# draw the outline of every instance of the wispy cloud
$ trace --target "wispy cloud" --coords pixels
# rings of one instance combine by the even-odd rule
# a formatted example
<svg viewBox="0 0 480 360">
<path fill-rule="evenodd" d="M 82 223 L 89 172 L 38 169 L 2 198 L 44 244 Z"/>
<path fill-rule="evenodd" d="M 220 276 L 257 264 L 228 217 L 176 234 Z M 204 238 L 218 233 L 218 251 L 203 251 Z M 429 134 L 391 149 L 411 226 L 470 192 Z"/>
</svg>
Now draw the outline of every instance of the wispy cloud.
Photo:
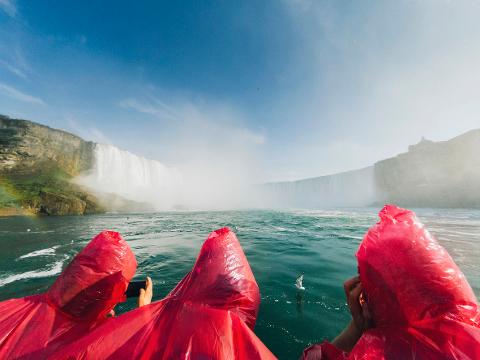
<svg viewBox="0 0 480 360">
<path fill-rule="evenodd" d="M 15 17 L 17 14 L 16 0 L 0 0 L 0 10 L 2 10 L 8 15 L 11 17 Z"/>
<path fill-rule="evenodd" d="M 160 150 L 151 157 L 174 165 L 181 175 L 181 180 L 169 193 L 178 198 L 175 202 L 187 204 L 194 209 L 246 206 L 252 194 L 250 185 L 259 182 L 263 179 L 263 154 L 266 141 L 263 128 L 250 129 L 247 116 L 233 104 L 192 94 L 176 94 L 148 89 L 116 104 L 130 112 L 136 111 L 136 117 L 144 117 L 153 120 L 148 126 L 154 140 L 162 145 Z"/>
<path fill-rule="evenodd" d="M 12 73 L 24 79 L 28 78 L 27 77 L 27 76 L 24 71 L 23 71 L 19 68 L 3 60 L 0 60 L 0 66 L 3 67 Z"/>
<path fill-rule="evenodd" d="M 144 100 L 140 100 L 132 98 L 125 99 L 119 102 L 119 106 L 123 108 L 128 109 L 134 110 L 139 112 L 151 115 L 160 119 L 173 119 L 178 118 L 178 115 L 174 109 L 163 102 L 155 98 L 151 98 Z"/>
<path fill-rule="evenodd" d="M 293 168 L 303 176 L 315 176 L 364 166 L 405 151 L 408 145 L 415 143 L 423 136 L 435 140 L 445 140 L 468 130 L 479 126 L 480 105 L 476 88 L 480 80 L 480 69 L 477 65 L 480 60 L 480 25 L 478 18 L 480 3 L 472 1 L 407 1 L 361 2 L 312 1 L 308 11 L 301 11 L 309 1 L 285 0 L 287 13 L 298 32 L 295 50 L 303 55 L 295 58 L 291 66 L 305 71 L 297 77 L 299 84 L 295 91 L 290 91 L 288 101 L 275 103 L 279 119 L 298 119 L 298 125 L 290 127 L 289 139 L 294 139 L 291 144 L 278 149 L 275 155 L 284 168 Z M 288 122 L 277 120 L 280 124 Z M 279 179 L 283 170 L 279 170 Z"/>
<path fill-rule="evenodd" d="M 28 76 L 32 71 L 31 67 L 27 60 L 21 47 L 17 44 L 2 44 L 0 47 L 0 66 L 8 71 L 13 74 L 25 80 L 29 77 Z"/>
<path fill-rule="evenodd" d="M 39 98 L 22 92 L 11 86 L 1 83 L 0 84 L 0 94 L 2 94 L 11 98 L 17 100 L 34 104 L 42 105 L 46 105 L 46 104 L 43 100 Z"/>
<path fill-rule="evenodd" d="M 188 123 L 192 125 L 210 129 L 217 128 L 228 129 L 225 133 L 230 133 L 248 143 L 256 145 L 263 145 L 266 141 L 265 136 L 260 132 L 255 132 L 240 125 L 243 123 L 240 115 L 236 113 L 228 106 L 224 104 L 208 105 L 207 104 L 197 105 L 189 101 L 185 101 L 176 102 L 175 105 L 170 105 L 154 96 L 146 96 L 140 100 L 135 98 L 128 98 L 119 102 L 118 105 L 123 108 L 136 111 L 140 113 L 151 115 L 162 120 L 175 120 L 175 122 Z"/>
</svg>

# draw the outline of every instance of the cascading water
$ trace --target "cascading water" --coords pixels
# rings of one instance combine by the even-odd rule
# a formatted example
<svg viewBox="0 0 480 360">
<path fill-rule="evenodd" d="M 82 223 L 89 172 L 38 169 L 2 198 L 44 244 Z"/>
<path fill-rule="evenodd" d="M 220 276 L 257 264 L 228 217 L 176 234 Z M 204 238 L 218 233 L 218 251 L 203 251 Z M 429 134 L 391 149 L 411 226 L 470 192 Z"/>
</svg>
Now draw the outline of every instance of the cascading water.
<svg viewBox="0 0 480 360">
<path fill-rule="evenodd" d="M 270 183 L 263 186 L 263 190 L 270 194 L 272 206 L 277 207 L 310 208 L 318 209 L 332 207 L 357 207 L 368 206 L 374 203 L 378 200 L 378 193 L 375 180 L 375 170 L 373 166 L 362 169 L 326 176 L 295 181 L 286 182 Z"/>
<path fill-rule="evenodd" d="M 178 170 L 166 166 L 158 161 L 146 159 L 110 145 L 100 144 L 96 144 L 94 150 L 94 165 L 92 171 L 87 175 L 78 180 L 83 184 L 101 193 L 115 194 L 127 199 L 151 204 L 158 208 L 170 208 L 175 205 L 177 190 L 181 186 L 182 178 Z"/>
<path fill-rule="evenodd" d="M 208 164 L 204 162 L 199 165 L 181 167 L 181 171 L 177 168 L 169 167 L 157 161 L 144 158 L 110 145 L 96 144 L 94 150 L 94 163 L 93 168 L 88 175 L 79 178 L 78 182 L 94 190 L 98 194 L 114 194 L 126 199 L 141 203 L 148 203 L 156 210 L 189 209 L 216 209 L 242 207 L 284 207 L 317 208 L 336 206 L 365 206 L 375 202 L 377 196 L 373 167 L 350 172 L 299 181 L 267 184 L 255 188 L 244 185 L 235 166 L 217 168 L 217 163 Z M 107 199 L 106 208 L 113 208 L 110 197 Z"/>
</svg>

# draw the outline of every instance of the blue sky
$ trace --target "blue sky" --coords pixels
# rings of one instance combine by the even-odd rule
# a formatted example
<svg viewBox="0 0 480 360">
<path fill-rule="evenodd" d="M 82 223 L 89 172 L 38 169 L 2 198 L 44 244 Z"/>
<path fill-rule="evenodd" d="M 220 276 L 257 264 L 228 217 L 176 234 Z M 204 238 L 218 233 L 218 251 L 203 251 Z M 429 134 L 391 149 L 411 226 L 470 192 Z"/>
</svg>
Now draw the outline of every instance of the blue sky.
<svg viewBox="0 0 480 360">
<path fill-rule="evenodd" d="M 392 1 L 326 1 L 292 0 L 262 1 L 96 1 L 44 1 L 0 0 L 0 113 L 31 120 L 73 132 L 87 139 L 114 144 L 123 149 L 173 165 L 195 159 L 221 164 L 233 164 L 257 181 L 291 179 L 320 175 L 366 166 L 378 160 L 404 151 L 423 136 L 436 140 L 445 140 L 480 125 L 480 3 L 471 1 L 424 0 Z"/>
</svg>

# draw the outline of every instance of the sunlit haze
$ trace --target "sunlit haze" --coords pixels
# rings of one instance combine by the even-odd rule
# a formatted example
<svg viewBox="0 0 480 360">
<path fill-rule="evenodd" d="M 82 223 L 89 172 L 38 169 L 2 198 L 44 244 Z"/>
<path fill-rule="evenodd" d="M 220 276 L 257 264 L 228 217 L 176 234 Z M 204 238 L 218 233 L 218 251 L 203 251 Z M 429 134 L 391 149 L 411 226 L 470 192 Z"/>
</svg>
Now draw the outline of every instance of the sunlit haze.
<svg viewBox="0 0 480 360">
<path fill-rule="evenodd" d="M 157 160 L 169 167 L 186 167 L 207 181 L 213 171 L 224 174 L 226 181 L 259 183 L 267 181 L 297 179 L 364 167 L 404 151 L 423 136 L 433 140 L 445 140 L 480 126 L 480 103 L 477 96 L 480 79 L 480 3 L 471 1 L 406 1 L 354 2 L 292 0 L 287 1 L 201 2 L 167 2 L 147 1 L 140 5 L 125 1 L 104 1 L 86 6 L 83 1 L 70 2 L 1 0 L 0 8 L 0 112 L 11 117 L 23 118 L 72 132 L 86 139 L 113 145 L 137 155 Z"/>
</svg>

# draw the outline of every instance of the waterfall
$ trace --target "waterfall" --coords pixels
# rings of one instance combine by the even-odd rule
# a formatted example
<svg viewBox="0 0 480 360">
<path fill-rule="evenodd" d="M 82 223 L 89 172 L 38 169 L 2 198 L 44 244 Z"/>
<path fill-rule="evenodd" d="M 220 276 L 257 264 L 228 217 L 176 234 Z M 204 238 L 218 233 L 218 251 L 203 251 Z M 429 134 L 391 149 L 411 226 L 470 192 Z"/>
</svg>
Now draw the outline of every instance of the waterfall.
<svg viewBox="0 0 480 360">
<path fill-rule="evenodd" d="M 90 173 L 80 179 L 81 183 L 101 193 L 115 194 L 127 199 L 133 200 L 139 202 L 145 202 L 153 205 L 157 208 L 169 208 L 175 205 L 176 190 L 181 186 L 182 179 L 178 170 L 167 166 L 155 160 L 150 160 L 120 149 L 114 146 L 102 144 L 96 144 L 94 150 L 94 159 L 93 168 Z"/>
<path fill-rule="evenodd" d="M 218 167 L 216 162 L 187 167 L 175 168 L 167 166 L 158 161 L 144 158 L 110 145 L 95 144 L 93 167 L 89 173 L 77 179 L 80 183 L 94 190 L 99 194 L 114 194 L 126 199 L 149 204 L 156 210 L 187 209 L 215 209 L 245 207 L 278 207 L 317 208 L 347 206 L 366 206 L 375 202 L 377 198 L 374 167 L 327 176 L 290 182 L 272 183 L 252 188 L 238 180 L 238 173 L 227 167 Z M 108 209 L 112 203 L 106 203 Z"/>
<path fill-rule="evenodd" d="M 278 207 L 309 208 L 316 209 L 330 207 L 356 207 L 368 206 L 376 202 L 378 198 L 375 177 L 375 168 L 372 166 L 363 169 L 314 178 L 287 182 L 270 183 L 263 186 L 263 190 L 267 192 L 271 199 L 271 206 Z"/>
</svg>

